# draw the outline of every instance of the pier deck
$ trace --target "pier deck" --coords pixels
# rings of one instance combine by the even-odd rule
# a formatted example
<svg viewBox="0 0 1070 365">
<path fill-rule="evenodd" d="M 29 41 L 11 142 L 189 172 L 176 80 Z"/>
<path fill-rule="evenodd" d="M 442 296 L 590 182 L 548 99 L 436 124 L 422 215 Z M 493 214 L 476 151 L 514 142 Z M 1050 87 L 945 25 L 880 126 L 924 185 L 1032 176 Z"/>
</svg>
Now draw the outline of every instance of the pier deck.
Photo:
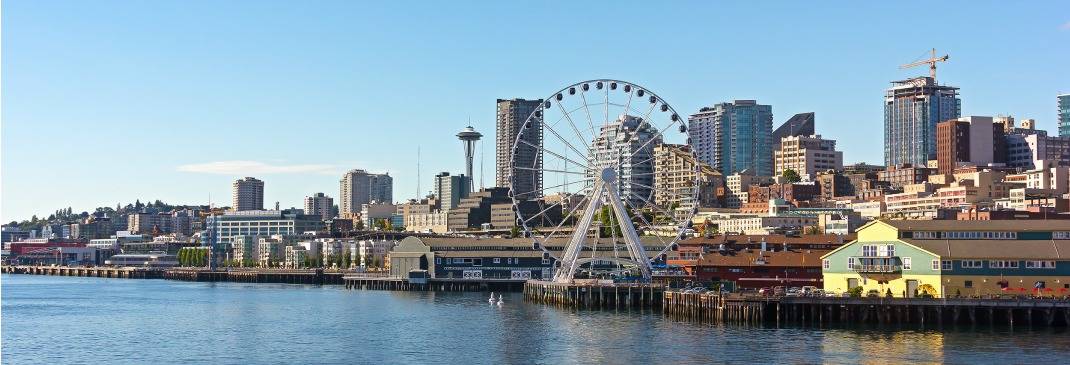
<svg viewBox="0 0 1070 365">
<path fill-rule="evenodd" d="M 722 295 L 715 293 L 684 293 L 672 291 L 665 293 L 663 303 L 664 314 L 671 317 L 704 321 L 779 324 L 809 324 L 818 325 L 838 323 L 897 324 L 921 324 L 925 325 L 962 324 L 974 325 L 985 324 L 1063 326 L 1070 325 L 1070 301 L 1058 299 L 1030 298 L 1000 299 L 953 298 L 862 298 L 822 297 L 774 297 L 744 296 L 733 294 Z"/>
<path fill-rule="evenodd" d="M 596 309 L 655 309 L 661 306 L 666 288 L 664 284 L 652 283 L 621 283 L 603 282 L 595 280 L 577 280 L 573 283 L 557 283 L 548 281 L 530 280 L 524 284 L 523 292 L 526 299 L 534 302 L 568 307 Z"/>
</svg>

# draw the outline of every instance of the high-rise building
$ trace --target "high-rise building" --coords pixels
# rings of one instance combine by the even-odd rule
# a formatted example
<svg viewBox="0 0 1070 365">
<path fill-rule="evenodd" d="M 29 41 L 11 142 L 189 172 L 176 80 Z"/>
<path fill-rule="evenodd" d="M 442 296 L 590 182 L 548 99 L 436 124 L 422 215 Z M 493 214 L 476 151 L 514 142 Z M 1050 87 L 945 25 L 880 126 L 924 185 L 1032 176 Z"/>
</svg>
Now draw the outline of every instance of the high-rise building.
<svg viewBox="0 0 1070 365">
<path fill-rule="evenodd" d="M 464 175 L 452 176 L 447 172 L 441 172 L 435 176 L 434 182 L 435 186 L 435 194 L 440 202 L 442 211 L 447 211 L 456 207 L 460 200 L 469 196 L 471 182 L 471 178 Z"/>
<path fill-rule="evenodd" d="M 712 166 L 723 174 L 728 175 L 749 169 L 752 173 L 762 176 L 771 176 L 773 171 L 772 109 L 770 105 L 761 105 L 753 100 L 737 100 L 732 103 L 722 103 L 709 107 L 704 107 L 697 113 L 689 117 L 688 131 L 692 146 L 699 160 Z"/>
<path fill-rule="evenodd" d="M 842 152 L 836 150 L 836 140 L 824 139 L 819 135 L 809 135 L 807 136 L 788 136 L 781 139 L 780 146 L 775 152 L 775 173 L 780 174 L 784 171 L 790 169 L 809 179 L 814 178 L 820 172 L 831 170 L 842 171 Z"/>
<path fill-rule="evenodd" d="M 1070 94 L 1057 95 L 1058 115 L 1058 133 L 1060 137 L 1070 137 Z"/>
<path fill-rule="evenodd" d="M 628 115 L 620 115 L 617 120 L 600 127 L 600 132 L 589 147 L 588 158 L 597 167 L 588 170 L 588 174 L 600 174 L 602 169 L 611 168 L 616 171 L 618 192 L 622 201 L 629 202 L 636 208 L 645 206 L 651 198 L 651 188 L 654 184 L 653 169 L 653 154 L 655 146 L 662 144 L 661 137 L 650 123 L 645 123 L 642 118 Z"/>
<path fill-rule="evenodd" d="M 262 210 L 264 206 L 264 184 L 261 180 L 251 177 L 245 177 L 245 178 L 234 181 L 232 185 L 232 205 L 231 209 L 234 211 L 257 210 Z"/>
<path fill-rule="evenodd" d="M 542 170 L 543 155 L 539 149 L 532 146 L 543 146 L 542 117 L 533 116 L 531 125 L 527 126 L 522 125 L 542 103 L 542 100 L 508 99 L 497 99 L 496 141 L 496 187 L 511 187 L 518 198 L 536 198 L 542 195 L 542 173 L 534 170 Z M 515 151 L 516 157 L 512 156 L 514 144 L 522 127 L 527 131 L 523 135 L 523 140 L 528 144 L 520 144 Z M 523 166 L 532 170 L 511 168 L 512 160 L 519 166 Z"/>
<path fill-rule="evenodd" d="M 361 169 L 347 171 L 340 180 L 339 208 L 339 216 L 350 217 L 359 213 L 362 205 L 372 202 L 393 203 L 392 188 L 392 178 L 387 174 L 373 174 Z"/>
<path fill-rule="evenodd" d="M 971 116 L 942 122 L 937 125 L 936 135 L 937 141 L 937 172 L 943 174 L 952 173 L 957 167 L 965 165 L 982 166 L 987 166 L 991 164 L 1005 164 L 1007 160 L 1007 149 L 1004 123 L 994 123 L 992 117 Z"/>
<path fill-rule="evenodd" d="M 317 193 L 311 196 L 306 196 L 304 200 L 304 214 L 308 215 L 319 216 L 325 220 L 330 219 L 332 216 L 331 212 L 333 205 L 333 199 L 323 193 Z"/>
<path fill-rule="evenodd" d="M 676 206 L 684 208 L 691 208 L 695 207 L 694 201 L 688 198 L 695 189 L 696 180 L 698 184 L 696 195 L 699 207 L 718 207 L 717 189 L 723 186 L 724 182 L 723 175 L 707 164 L 700 162 L 689 153 L 690 145 L 661 144 L 654 148 L 654 183 L 655 191 L 654 200 L 659 206 L 666 207 Z"/>
<path fill-rule="evenodd" d="M 775 149 L 781 148 L 779 144 L 783 138 L 791 136 L 808 136 L 816 134 L 815 127 L 815 112 L 797 113 L 774 130 L 772 134 L 772 141 Z"/>
<path fill-rule="evenodd" d="M 958 88 L 948 86 L 938 85 L 932 77 L 919 77 L 907 80 L 894 81 L 892 87 L 887 90 L 885 100 L 884 125 L 884 145 L 885 165 L 890 166 L 909 164 L 917 166 L 925 166 L 928 161 L 936 158 L 936 124 L 942 121 L 959 118 L 961 108 L 961 101 L 958 96 Z"/>
</svg>

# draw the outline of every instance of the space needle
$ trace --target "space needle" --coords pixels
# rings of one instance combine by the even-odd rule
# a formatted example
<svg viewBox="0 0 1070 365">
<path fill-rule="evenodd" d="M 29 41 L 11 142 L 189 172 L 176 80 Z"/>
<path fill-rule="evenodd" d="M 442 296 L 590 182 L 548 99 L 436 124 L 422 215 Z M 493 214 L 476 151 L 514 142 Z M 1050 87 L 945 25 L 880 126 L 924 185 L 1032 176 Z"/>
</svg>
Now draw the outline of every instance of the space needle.
<svg viewBox="0 0 1070 365">
<path fill-rule="evenodd" d="M 473 191 L 473 186 L 472 182 L 474 181 L 473 174 L 473 160 L 475 144 L 482 136 L 482 134 L 474 130 L 473 126 L 468 126 L 461 131 L 456 135 L 464 144 L 464 148 L 466 163 L 466 175 L 469 182 L 469 191 Z"/>
</svg>

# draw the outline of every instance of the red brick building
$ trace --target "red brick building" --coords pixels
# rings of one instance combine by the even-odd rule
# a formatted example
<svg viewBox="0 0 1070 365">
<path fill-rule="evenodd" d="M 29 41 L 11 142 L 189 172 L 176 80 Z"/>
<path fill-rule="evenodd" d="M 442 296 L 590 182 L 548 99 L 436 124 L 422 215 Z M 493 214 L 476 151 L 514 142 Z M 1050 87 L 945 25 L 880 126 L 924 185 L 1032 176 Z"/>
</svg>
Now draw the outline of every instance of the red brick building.
<svg viewBox="0 0 1070 365">
<path fill-rule="evenodd" d="M 757 249 L 742 249 L 737 251 L 727 250 L 705 254 L 696 264 L 695 269 L 696 280 L 702 283 L 720 281 L 733 281 L 737 288 L 755 288 L 779 286 L 795 287 L 812 285 L 822 287 L 822 279 L 821 256 L 831 251 L 803 249 L 784 251 L 764 251 Z"/>
</svg>

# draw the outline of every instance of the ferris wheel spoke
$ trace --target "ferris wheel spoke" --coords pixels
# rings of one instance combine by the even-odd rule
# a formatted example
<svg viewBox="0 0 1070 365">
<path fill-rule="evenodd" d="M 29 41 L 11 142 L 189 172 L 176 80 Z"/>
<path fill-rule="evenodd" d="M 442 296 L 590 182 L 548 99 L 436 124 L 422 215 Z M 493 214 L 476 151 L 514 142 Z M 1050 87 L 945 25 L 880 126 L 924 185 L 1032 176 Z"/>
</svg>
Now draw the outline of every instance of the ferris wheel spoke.
<svg viewBox="0 0 1070 365">
<path fill-rule="evenodd" d="M 586 164 L 574 161 L 568 158 L 563 155 L 558 154 L 543 147 L 535 145 L 529 142 L 520 139 L 520 142 L 537 149 L 542 152 L 540 153 L 549 154 L 571 163 L 577 166 L 586 168 L 590 163 L 589 159 Z M 584 172 L 579 174 L 585 174 Z M 566 167 L 567 170 L 567 164 Z"/>
<path fill-rule="evenodd" d="M 659 189 L 654 187 L 639 183 L 633 182 L 629 182 L 630 184 L 638 186 L 649 189 L 653 192 L 654 191 L 671 194 L 675 196 L 684 197 L 685 197 L 685 195 L 679 194 L 667 189 Z M 632 175 L 636 175 L 638 174 L 634 174 Z"/>
<path fill-rule="evenodd" d="M 556 103 L 558 107 L 564 115 L 566 120 L 568 121 L 571 128 L 576 135 L 578 140 L 582 143 L 585 148 L 585 150 L 589 150 L 589 147 L 584 138 L 579 130 L 576 126 L 570 115 L 570 112 L 567 112 L 561 105 L 561 103 Z M 586 103 L 583 107 L 586 108 Z M 592 131 L 593 133 L 593 126 Z"/>
<path fill-rule="evenodd" d="M 514 167 L 514 169 L 520 170 L 540 172 L 550 172 L 568 174 L 584 175 L 584 176 L 588 175 L 584 172 L 581 172 L 561 170 L 551 169 L 534 168 L 524 167 Z"/>
<path fill-rule="evenodd" d="M 583 102 L 584 107 L 586 114 L 589 127 L 592 134 L 592 139 L 596 135 L 592 117 L 586 97 L 585 98 L 586 91 L 581 91 L 580 95 Z"/>
<path fill-rule="evenodd" d="M 574 181 L 556 185 L 554 186 L 546 187 L 523 193 L 513 195 L 520 196 L 526 196 L 526 195 L 538 192 L 544 192 L 547 190 L 563 187 L 571 185 L 578 183 L 591 181 L 595 178 L 591 177 L 587 178 L 581 179 Z"/>
<path fill-rule="evenodd" d="M 570 217 L 576 212 L 579 207 L 583 206 L 583 202 L 587 202 L 591 195 L 587 195 L 574 207 L 570 211 L 567 215 L 563 216 L 561 222 L 551 231 L 549 235 L 545 236 L 546 241 L 547 240 L 552 237 L 558 232 L 565 222 L 567 222 Z"/>
<path fill-rule="evenodd" d="M 588 165 L 591 162 L 587 158 L 585 153 L 581 152 L 574 146 L 570 143 L 555 130 L 548 125 L 544 124 L 544 128 L 552 134 L 566 146 L 587 162 Z M 581 166 L 587 166 L 584 164 L 577 164 Z M 541 146 L 537 148 L 542 148 Z"/>
<path fill-rule="evenodd" d="M 630 158 L 640 151 L 644 150 L 648 145 L 654 141 L 660 138 L 651 138 L 637 149 L 629 154 L 626 158 Z M 679 117 L 677 120 L 672 121 L 664 128 L 660 130 L 656 133 L 656 136 L 663 136 L 665 131 L 672 126 L 680 121 Z"/>
<path fill-rule="evenodd" d="M 673 215 L 669 213 L 656 204 L 652 203 L 647 199 L 635 194 L 635 193 L 629 191 L 627 194 L 640 200 L 644 201 L 645 203 L 644 207 L 648 206 L 653 209 L 658 211 L 667 217 L 671 219 Z"/>
<path fill-rule="evenodd" d="M 634 211 L 634 215 L 640 219 L 647 227 L 651 229 L 655 229 L 655 227 L 642 215 L 642 211 L 639 209 L 637 209 L 625 199 L 625 204 L 630 207 Z M 667 245 L 665 241 L 658 234 L 654 234 L 655 238 L 663 245 Z"/>
</svg>

